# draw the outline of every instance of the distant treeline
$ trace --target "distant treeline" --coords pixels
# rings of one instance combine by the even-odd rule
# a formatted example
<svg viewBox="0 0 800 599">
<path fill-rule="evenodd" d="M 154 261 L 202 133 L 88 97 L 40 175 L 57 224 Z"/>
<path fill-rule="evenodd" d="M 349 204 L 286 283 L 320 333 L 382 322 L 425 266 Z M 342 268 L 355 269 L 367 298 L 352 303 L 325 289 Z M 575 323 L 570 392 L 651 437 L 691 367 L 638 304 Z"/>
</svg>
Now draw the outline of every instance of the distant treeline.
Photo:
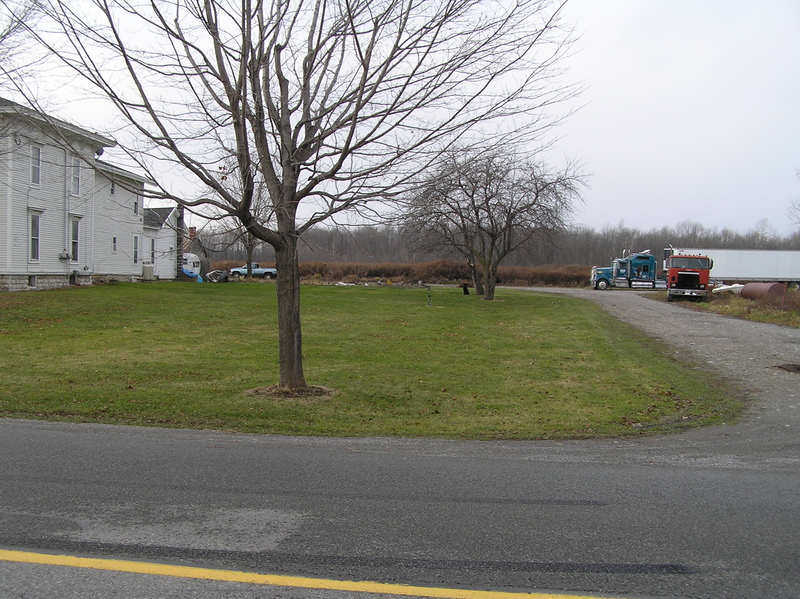
<svg viewBox="0 0 800 599">
<path fill-rule="evenodd" d="M 686 222 L 673 227 L 641 231 L 621 225 L 600 230 L 578 227 L 534 240 L 503 261 L 504 267 L 539 267 L 547 265 L 606 265 L 625 251 L 634 252 L 650 249 L 660 261 L 664 247 L 692 247 L 746 249 L 781 249 L 800 250 L 800 231 L 788 237 L 780 237 L 765 223 L 759 223 L 747 234 L 728 230 L 708 229 L 697 223 Z M 440 261 L 464 262 L 463 258 L 449 248 L 443 247 L 436 251 L 422 251 L 414 235 L 397 227 L 385 226 L 361 226 L 357 227 L 318 227 L 304 234 L 299 257 L 301 263 L 328 264 L 388 264 L 407 265 L 436 263 Z M 209 262 L 230 261 L 243 264 L 247 256 L 240 235 L 233 231 L 217 233 L 200 231 L 193 251 L 201 254 L 200 243 L 205 248 Z M 257 245 L 253 252 L 253 261 L 270 263 L 274 260 L 272 250 L 268 245 Z"/>
</svg>

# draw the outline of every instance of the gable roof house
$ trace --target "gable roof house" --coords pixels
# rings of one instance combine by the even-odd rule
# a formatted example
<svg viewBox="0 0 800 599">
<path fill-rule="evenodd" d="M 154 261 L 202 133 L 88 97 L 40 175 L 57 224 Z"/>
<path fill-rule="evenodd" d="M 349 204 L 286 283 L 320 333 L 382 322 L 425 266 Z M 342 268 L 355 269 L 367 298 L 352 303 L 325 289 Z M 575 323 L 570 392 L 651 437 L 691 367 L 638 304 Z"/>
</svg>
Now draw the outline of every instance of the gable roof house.
<svg viewBox="0 0 800 599">
<path fill-rule="evenodd" d="M 148 179 L 98 159 L 104 149 L 116 145 L 113 140 L 9 101 L 0 98 L 0 291 L 50 288 L 112 280 L 139 281 L 143 275 L 143 265 L 154 256 L 147 251 L 144 217 L 143 192 Z M 177 247 L 177 237 L 171 247 Z"/>
<path fill-rule="evenodd" d="M 152 276 L 157 279 L 175 279 L 178 271 L 180 261 L 178 255 L 180 251 L 179 245 L 181 236 L 179 230 L 181 226 L 178 207 L 167 207 L 165 208 L 145 208 L 143 222 L 145 246 L 145 259 L 153 268 Z"/>
</svg>

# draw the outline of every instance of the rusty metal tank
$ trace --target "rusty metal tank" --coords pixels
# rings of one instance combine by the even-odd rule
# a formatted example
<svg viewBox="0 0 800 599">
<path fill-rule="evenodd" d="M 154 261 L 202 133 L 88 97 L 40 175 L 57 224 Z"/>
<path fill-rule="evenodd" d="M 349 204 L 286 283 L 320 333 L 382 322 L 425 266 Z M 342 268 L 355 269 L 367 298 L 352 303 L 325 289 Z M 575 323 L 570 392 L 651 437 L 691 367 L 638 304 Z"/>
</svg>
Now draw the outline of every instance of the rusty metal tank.
<svg viewBox="0 0 800 599">
<path fill-rule="evenodd" d="M 741 296 L 748 299 L 755 299 L 773 297 L 780 297 L 785 294 L 786 288 L 783 284 L 776 282 L 759 282 L 757 283 L 749 283 L 745 284 L 741 291 Z"/>
</svg>

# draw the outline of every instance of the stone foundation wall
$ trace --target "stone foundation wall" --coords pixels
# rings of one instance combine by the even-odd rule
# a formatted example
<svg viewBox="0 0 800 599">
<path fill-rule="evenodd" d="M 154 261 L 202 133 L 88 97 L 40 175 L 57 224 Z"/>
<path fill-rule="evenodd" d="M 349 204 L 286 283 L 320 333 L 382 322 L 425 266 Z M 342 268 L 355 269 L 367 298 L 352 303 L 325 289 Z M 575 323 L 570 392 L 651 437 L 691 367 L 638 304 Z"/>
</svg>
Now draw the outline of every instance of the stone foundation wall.
<svg viewBox="0 0 800 599">
<path fill-rule="evenodd" d="M 72 286 L 82 286 L 116 281 L 127 282 L 138 282 L 141 277 L 131 276 L 107 275 L 68 275 L 60 274 L 56 275 L 48 274 L 46 275 L 0 275 L 0 291 L 30 291 L 62 288 Z"/>
<path fill-rule="evenodd" d="M 60 274 L 58 275 L 0 275 L 0 291 L 25 291 L 51 289 L 66 287 L 70 285 L 70 275 Z"/>
</svg>

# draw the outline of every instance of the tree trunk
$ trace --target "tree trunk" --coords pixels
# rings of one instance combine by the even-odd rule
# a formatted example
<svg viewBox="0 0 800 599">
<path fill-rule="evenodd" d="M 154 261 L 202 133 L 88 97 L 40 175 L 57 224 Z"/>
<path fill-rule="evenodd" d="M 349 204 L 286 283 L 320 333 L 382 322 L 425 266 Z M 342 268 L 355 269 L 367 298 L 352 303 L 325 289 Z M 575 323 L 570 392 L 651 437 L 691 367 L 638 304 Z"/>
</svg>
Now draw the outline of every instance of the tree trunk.
<svg viewBox="0 0 800 599">
<path fill-rule="evenodd" d="M 496 282 L 492 280 L 493 281 L 487 281 L 487 284 L 485 285 L 483 297 L 484 300 L 490 300 L 490 301 L 494 299 L 495 292 Z"/>
<path fill-rule="evenodd" d="M 469 261 L 468 263 L 472 278 L 475 289 L 477 295 L 484 295 L 484 288 L 480 273 L 478 271 L 474 262 L 475 261 Z"/>
<path fill-rule="evenodd" d="M 246 272 L 248 277 L 252 277 L 252 260 L 254 245 L 250 239 L 245 243 L 246 251 Z"/>
<path fill-rule="evenodd" d="M 277 297 L 279 340 L 279 386 L 290 389 L 303 389 L 307 387 L 304 376 L 302 354 L 302 339 L 300 319 L 300 279 L 297 249 L 298 235 L 284 235 L 285 242 L 275 249 L 276 266 L 278 271 L 277 280 Z"/>
<path fill-rule="evenodd" d="M 495 290 L 497 282 L 497 265 L 493 264 L 487 264 L 484 268 L 484 287 L 483 300 L 493 300 L 495 295 Z"/>
</svg>

